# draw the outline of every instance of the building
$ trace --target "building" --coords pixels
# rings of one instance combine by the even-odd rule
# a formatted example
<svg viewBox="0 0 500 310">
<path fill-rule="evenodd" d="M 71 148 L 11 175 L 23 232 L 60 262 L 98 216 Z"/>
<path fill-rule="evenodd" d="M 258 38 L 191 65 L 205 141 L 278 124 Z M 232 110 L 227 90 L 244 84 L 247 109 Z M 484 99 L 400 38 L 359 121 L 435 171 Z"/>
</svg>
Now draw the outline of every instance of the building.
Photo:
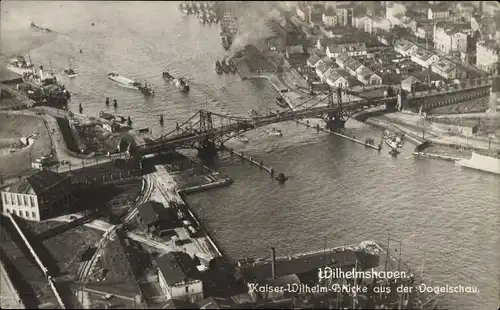
<svg viewBox="0 0 500 310">
<path fill-rule="evenodd" d="M 482 70 L 486 71 L 493 74 L 497 71 L 497 64 L 499 61 L 499 54 L 500 48 L 499 44 L 491 41 L 478 41 L 476 45 L 476 66 Z"/>
<path fill-rule="evenodd" d="M 427 18 L 430 20 L 445 20 L 449 19 L 450 15 L 450 9 L 448 8 L 448 4 L 444 4 L 446 5 L 438 6 L 433 6 L 428 8 L 427 13 Z"/>
<path fill-rule="evenodd" d="M 42 221 L 53 217 L 60 216 L 67 208 L 71 200 L 71 181 L 70 177 L 47 170 L 39 170 L 31 175 L 26 177 L 22 177 L 19 181 L 8 188 L 8 189 L 1 192 L 2 197 L 3 211 L 32 221 Z"/>
<path fill-rule="evenodd" d="M 459 15 L 463 18 L 468 22 L 470 22 L 475 13 L 476 9 L 472 3 L 465 1 L 461 1 L 463 2 L 458 2 L 458 7 Z"/>
<path fill-rule="evenodd" d="M 346 54 L 349 56 L 363 56 L 367 55 L 367 49 L 365 43 L 353 43 L 349 44 L 336 44 L 330 45 L 327 47 L 326 52 L 327 56 L 331 58 L 335 58 L 339 56 L 341 54 Z"/>
<path fill-rule="evenodd" d="M 316 66 L 316 70 L 315 70 L 317 75 L 320 79 L 322 81 L 325 74 L 328 70 L 333 69 L 332 65 L 327 63 L 323 61 L 322 61 Z"/>
<path fill-rule="evenodd" d="M 318 63 L 320 62 L 321 58 L 316 55 L 313 55 L 309 57 L 307 61 L 307 65 L 310 67 L 315 68 Z"/>
<path fill-rule="evenodd" d="M 218 297 L 208 297 L 198 302 L 199 309 L 234 309 L 237 305 L 230 299 Z M 187 309 L 189 308 L 184 308 Z"/>
<path fill-rule="evenodd" d="M 299 44 L 301 45 L 289 46 L 287 46 L 285 52 L 285 57 L 288 59 L 292 58 L 294 54 L 305 54 L 303 45 Z"/>
<path fill-rule="evenodd" d="M 433 63 L 438 60 L 439 60 L 439 56 L 436 55 L 426 50 L 421 48 L 417 48 L 411 55 L 411 61 L 412 61 L 422 67 L 427 68 Z"/>
<path fill-rule="evenodd" d="M 386 17 L 389 22 L 393 25 L 398 25 L 401 23 L 401 19 L 406 13 L 406 5 L 405 5 L 398 3 L 388 3 L 386 7 Z"/>
<path fill-rule="evenodd" d="M 166 302 L 162 309 L 199 309 L 198 305 L 184 300 L 171 299 Z"/>
<path fill-rule="evenodd" d="M 352 58 L 350 58 L 345 62 L 344 69 L 352 76 L 357 76 L 358 72 L 364 67 L 361 63 L 356 60 Z"/>
<path fill-rule="evenodd" d="M 188 254 L 180 252 L 170 252 L 157 258 L 156 261 L 158 268 L 158 273 L 159 285 L 167 299 L 176 299 L 189 301 L 195 303 L 203 299 L 203 283 L 199 278 L 199 273 L 194 262 Z"/>
<path fill-rule="evenodd" d="M 418 48 L 418 46 L 404 39 L 400 39 L 395 41 L 394 44 L 394 50 L 400 54 L 407 57 L 410 57 L 412 53 L 416 51 Z"/>
<path fill-rule="evenodd" d="M 338 18 L 333 8 L 331 7 L 330 7 L 323 13 L 322 17 L 322 21 L 325 26 L 328 27 L 336 26 L 338 23 Z"/>
<path fill-rule="evenodd" d="M 433 72 L 439 75 L 445 79 L 456 79 L 458 74 L 458 70 L 457 65 L 450 61 L 444 58 L 440 58 L 440 59 L 432 64 L 431 67 L 432 72 Z"/>
<path fill-rule="evenodd" d="M 338 41 L 332 38 L 319 38 L 317 41 L 316 47 L 321 50 L 326 50 L 326 48 L 330 45 L 338 43 L 336 42 Z"/>
<path fill-rule="evenodd" d="M 336 8 L 337 15 L 338 19 L 338 24 L 342 26 L 352 25 L 353 12 L 353 8 L 351 4 L 347 3 L 348 4 L 338 4 Z"/>
<path fill-rule="evenodd" d="M 322 4 L 317 4 L 319 3 L 315 4 L 311 5 L 313 6 L 309 6 L 308 15 L 309 13 L 309 22 L 311 26 L 319 25 L 323 23 L 323 15 L 325 11 L 325 6 Z"/>
<path fill-rule="evenodd" d="M 145 203 L 138 206 L 138 214 L 137 221 L 145 227 L 147 233 L 153 235 L 160 236 L 164 233 L 173 230 L 175 227 L 175 214 L 172 213 L 172 209 L 166 207 L 161 203 L 154 201 L 149 201 Z"/>
<path fill-rule="evenodd" d="M 348 88 L 350 87 L 349 80 L 344 77 L 336 70 L 332 70 L 326 77 L 325 80 L 328 85 L 335 88 Z"/>
<path fill-rule="evenodd" d="M 366 17 L 364 16 L 355 16 L 353 19 L 353 24 L 352 26 L 357 29 L 364 30 L 365 28 L 365 21 Z"/>
<path fill-rule="evenodd" d="M 361 66 L 357 71 L 356 78 L 364 85 L 381 85 L 382 83 L 382 78 L 378 75 L 368 68 L 364 66 Z"/>
<path fill-rule="evenodd" d="M 420 90 L 419 89 L 419 88 L 423 88 L 423 83 L 418 78 L 411 76 L 401 82 L 401 89 L 409 93 L 413 93 Z"/>
<path fill-rule="evenodd" d="M 346 62 L 350 59 L 350 55 L 349 57 L 346 53 L 342 53 L 344 54 L 341 54 L 335 59 L 336 63 L 340 68 L 344 69 L 345 67 Z"/>
<path fill-rule="evenodd" d="M 309 18 L 308 9 L 306 5 L 302 3 L 299 3 L 296 7 L 296 12 L 297 16 L 300 20 L 304 22 L 309 23 Z"/>
</svg>

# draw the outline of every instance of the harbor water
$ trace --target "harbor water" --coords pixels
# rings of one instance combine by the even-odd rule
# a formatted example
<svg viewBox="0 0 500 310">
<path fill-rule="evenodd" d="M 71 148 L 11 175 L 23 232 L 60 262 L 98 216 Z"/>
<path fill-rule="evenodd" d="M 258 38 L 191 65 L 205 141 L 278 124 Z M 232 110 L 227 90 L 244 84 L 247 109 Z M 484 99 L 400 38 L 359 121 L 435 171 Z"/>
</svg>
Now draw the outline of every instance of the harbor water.
<svg viewBox="0 0 500 310">
<path fill-rule="evenodd" d="M 431 285 L 477 285 L 480 294 L 441 294 L 440 298 L 454 309 L 492 309 L 498 306 L 500 255 L 499 223 L 500 179 L 494 175 L 461 168 L 450 162 L 413 158 L 413 145 L 406 144 L 397 158 L 390 156 L 386 145 L 380 153 L 339 137 L 326 134 L 291 122 L 275 125 L 285 133 L 282 137 L 268 135 L 270 128 L 262 128 L 246 134 L 250 143 L 234 141 L 229 146 L 273 167 L 277 173 L 283 172 L 291 178 L 282 186 L 256 167 L 223 152 L 215 164 L 216 169 L 236 180 L 230 187 L 189 196 L 188 201 L 207 229 L 230 259 L 267 256 L 270 247 L 275 247 L 278 256 L 323 248 L 326 240 L 328 246 L 356 243 L 368 239 L 386 245 L 388 229 L 391 237 L 390 248 L 399 250 L 399 240 L 402 246 L 402 260 L 408 261 L 416 274 L 423 263 L 423 280 Z M 274 100 L 276 94 L 267 81 L 241 81 L 237 74 L 216 75 L 213 64 L 228 54 L 221 46 L 219 25 L 202 25 L 196 18 L 185 16 L 177 10 L 177 2 L 57 2 L 3 1 L 1 19 L 2 53 L 12 57 L 16 52 L 30 53 L 32 61 L 54 71 L 72 93 L 69 108 L 76 112 L 81 102 L 85 114 L 96 116 L 100 110 L 113 112 L 113 107 L 104 107 L 105 96 L 119 100 L 116 113 L 131 117 L 135 127 L 150 127 L 154 135 L 169 131 L 202 108 L 238 116 L 247 116 L 250 108 L 264 112 L 269 107 L 276 108 Z M 110 71 L 152 86 L 156 93 L 155 97 L 145 98 L 140 92 L 120 87 L 106 78 Z M 382 131 L 350 120 L 347 125 L 349 134 L 361 140 L 370 137 L 378 143 Z M 191 83 L 191 92 L 186 95 L 162 79 L 164 69 L 176 77 L 185 77 Z M 55 31 L 57 36 L 32 34 L 29 26 L 31 22 Z M 78 73 L 75 79 L 66 79 L 61 72 L 70 67 Z M 158 121 L 160 113 L 164 115 L 165 127 L 161 128 Z"/>
</svg>

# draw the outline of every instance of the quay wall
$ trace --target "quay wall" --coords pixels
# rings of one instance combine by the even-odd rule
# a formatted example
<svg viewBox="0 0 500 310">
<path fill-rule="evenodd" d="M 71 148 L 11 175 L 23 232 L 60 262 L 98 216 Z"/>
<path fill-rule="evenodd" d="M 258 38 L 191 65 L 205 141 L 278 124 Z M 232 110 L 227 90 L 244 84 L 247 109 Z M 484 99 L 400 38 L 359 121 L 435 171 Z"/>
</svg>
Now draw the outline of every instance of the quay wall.
<svg viewBox="0 0 500 310">
<path fill-rule="evenodd" d="M 48 270 L 42 262 L 28 241 L 18 224 L 14 218 L 10 213 L 3 213 L 12 223 L 18 233 L 24 242 L 30 252 L 46 277 L 49 284 L 56 297 L 59 304 L 62 309 L 66 309 L 61 297 L 54 283 L 54 279 L 50 276 Z"/>
</svg>

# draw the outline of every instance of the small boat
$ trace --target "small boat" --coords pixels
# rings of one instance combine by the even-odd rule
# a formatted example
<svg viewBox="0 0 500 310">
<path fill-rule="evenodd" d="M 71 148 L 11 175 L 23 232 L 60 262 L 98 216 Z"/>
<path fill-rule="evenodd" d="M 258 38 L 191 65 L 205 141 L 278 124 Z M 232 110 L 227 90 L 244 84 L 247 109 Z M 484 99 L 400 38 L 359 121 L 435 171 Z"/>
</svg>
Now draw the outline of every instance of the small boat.
<svg viewBox="0 0 500 310">
<path fill-rule="evenodd" d="M 11 71 L 20 75 L 22 75 L 25 73 L 33 73 L 34 66 L 29 62 L 25 60 L 25 58 L 21 56 L 19 56 L 9 60 L 9 63 L 6 68 L 10 71 Z"/>
<path fill-rule="evenodd" d="M 397 149 L 398 147 L 398 143 L 397 145 L 396 141 L 391 138 L 385 140 L 388 145 L 393 149 Z"/>
<path fill-rule="evenodd" d="M 230 68 L 228 64 L 227 64 L 225 59 L 224 58 L 221 64 L 222 68 L 225 73 L 229 73 L 230 72 Z"/>
<path fill-rule="evenodd" d="M 77 76 L 75 75 L 77 75 L 75 71 L 71 69 L 67 69 L 63 71 L 65 72 L 64 73 L 70 78 L 73 78 Z"/>
<path fill-rule="evenodd" d="M 276 180 L 281 183 L 283 184 L 284 183 L 289 179 L 284 173 L 279 173 L 277 177 L 275 177 L 275 181 Z"/>
<path fill-rule="evenodd" d="M 239 141 L 244 143 L 248 143 L 249 141 L 249 139 L 244 136 L 240 135 L 238 136 L 236 136 L 235 139 Z"/>
<path fill-rule="evenodd" d="M 281 130 L 274 128 L 269 132 L 270 137 L 271 136 L 283 136 L 283 134 Z"/>
<path fill-rule="evenodd" d="M 189 84 L 188 84 L 186 79 L 184 78 L 180 78 L 176 80 L 175 81 L 175 85 L 183 92 L 189 92 L 190 88 Z"/>
<path fill-rule="evenodd" d="M 138 88 L 141 92 L 142 93 L 147 96 L 154 96 L 155 93 L 153 89 L 147 85 L 147 83 L 143 84 L 145 85 L 138 85 Z"/>
<path fill-rule="evenodd" d="M 166 80 L 169 81 L 173 81 L 175 78 L 167 71 L 166 71 L 162 73 L 162 77 Z"/>
<path fill-rule="evenodd" d="M 285 100 L 283 96 L 277 96 L 276 98 L 276 102 L 278 106 L 285 108 L 288 108 L 288 105 Z"/>
<path fill-rule="evenodd" d="M 109 73 L 107 78 L 119 84 L 124 87 L 134 89 L 139 90 L 139 86 L 141 86 L 141 84 L 132 80 L 122 76 L 116 73 Z"/>
<path fill-rule="evenodd" d="M 219 60 L 217 60 L 215 64 L 215 70 L 217 74 L 221 75 L 223 73 L 223 69 L 221 64 Z"/>
<path fill-rule="evenodd" d="M 249 111 L 249 115 L 252 117 L 256 117 L 260 116 L 260 112 L 259 114 L 256 110 L 253 109 Z"/>
</svg>

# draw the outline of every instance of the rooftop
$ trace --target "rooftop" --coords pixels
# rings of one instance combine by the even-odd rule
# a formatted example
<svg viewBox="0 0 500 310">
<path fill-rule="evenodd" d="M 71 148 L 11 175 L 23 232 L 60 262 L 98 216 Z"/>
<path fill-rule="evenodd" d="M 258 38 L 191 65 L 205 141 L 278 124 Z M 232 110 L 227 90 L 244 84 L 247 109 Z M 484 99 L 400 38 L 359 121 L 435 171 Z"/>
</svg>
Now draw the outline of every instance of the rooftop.
<svg viewBox="0 0 500 310">
<path fill-rule="evenodd" d="M 198 278 L 198 275 L 196 265 L 189 255 L 185 253 L 181 252 L 171 252 L 158 257 L 156 260 L 159 270 L 162 274 L 165 279 L 166 283 L 170 286 L 174 285 L 177 283 L 190 279 L 194 279 Z"/>
<path fill-rule="evenodd" d="M 406 51 L 413 47 L 415 45 L 409 41 L 405 39 L 400 39 L 395 42 L 395 47 L 400 49 L 404 51 Z"/>
<path fill-rule="evenodd" d="M 328 47 L 331 53 L 340 53 L 349 52 L 362 51 L 366 51 L 366 47 L 365 43 L 353 43 L 349 44 L 331 45 Z"/>
<path fill-rule="evenodd" d="M 436 69 L 442 72 L 448 72 L 453 69 L 456 68 L 456 65 L 452 62 L 446 59 L 442 58 L 440 58 L 440 59 L 432 64 L 432 68 L 435 69 Z"/>
<path fill-rule="evenodd" d="M 421 48 L 419 48 L 414 52 L 413 51 L 412 56 L 422 60 L 422 61 L 426 61 L 431 58 L 434 54 L 433 54 L 430 52 Z"/>
<path fill-rule="evenodd" d="M 345 67 L 353 71 L 355 71 L 362 66 L 362 64 L 356 60 L 352 58 L 346 61 L 345 66 Z"/>
<path fill-rule="evenodd" d="M 14 193 L 33 195 L 39 195 L 53 187 L 59 183 L 69 178 L 69 176 L 64 176 L 55 172 L 48 170 L 39 170 L 31 175 L 26 177 L 22 177 L 19 182 L 16 183 L 11 186 L 8 191 Z"/>
<path fill-rule="evenodd" d="M 342 54 L 341 54 L 336 58 L 339 62 L 344 63 L 351 57 L 349 56 L 345 53 L 344 53 Z"/>
<path fill-rule="evenodd" d="M 158 221 L 165 221 L 173 219 L 170 213 L 170 209 L 165 208 L 161 203 L 154 201 L 149 201 L 138 206 L 138 211 L 143 223 L 146 225 L 150 225 Z"/>
<path fill-rule="evenodd" d="M 208 297 L 198 302 L 198 305 L 200 309 L 232 309 L 235 305 L 233 301 L 229 299 L 217 297 Z"/>
<path fill-rule="evenodd" d="M 313 66 L 317 64 L 321 59 L 321 58 L 316 55 L 313 54 L 313 55 L 309 57 L 307 61 L 308 63 L 309 64 Z"/>
<path fill-rule="evenodd" d="M 197 309 L 197 305 L 183 300 L 173 299 L 171 299 L 167 301 L 168 302 L 164 305 L 163 309 Z"/>
<path fill-rule="evenodd" d="M 411 76 L 401 82 L 402 86 L 410 86 L 419 83 L 423 83 L 420 80 L 415 77 Z"/>
</svg>

